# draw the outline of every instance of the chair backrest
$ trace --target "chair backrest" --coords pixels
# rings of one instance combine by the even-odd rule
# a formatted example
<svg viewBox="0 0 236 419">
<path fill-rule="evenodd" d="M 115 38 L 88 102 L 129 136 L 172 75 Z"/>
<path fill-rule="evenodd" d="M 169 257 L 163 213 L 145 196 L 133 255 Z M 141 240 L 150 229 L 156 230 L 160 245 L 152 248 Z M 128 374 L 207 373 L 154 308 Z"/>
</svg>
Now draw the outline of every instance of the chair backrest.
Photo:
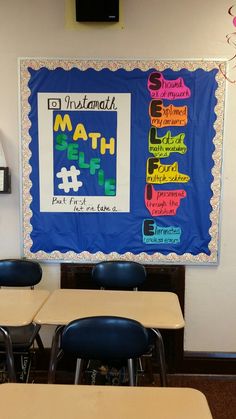
<svg viewBox="0 0 236 419">
<path fill-rule="evenodd" d="M 137 358 L 147 352 L 149 345 L 149 335 L 147 329 L 143 327 L 140 323 L 134 320 L 126 318 L 113 316 L 97 316 L 78 319 L 71 322 L 64 328 L 61 338 L 61 348 L 65 353 L 74 354 L 77 358 L 94 359 L 122 359 Z"/>
<path fill-rule="evenodd" d="M 0 261 L 0 286 L 11 287 L 32 287 L 40 282 L 42 275 L 42 269 L 39 263 L 34 261 L 30 261 L 21 259 L 5 259 Z"/>
<path fill-rule="evenodd" d="M 119 289 L 135 288 L 141 285 L 146 279 L 146 271 L 145 267 L 141 264 L 133 261 L 103 261 L 105 262 L 100 262 L 95 265 L 92 270 L 92 278 L 100 287 L 109 288 L 121 288 Z"/>
</svg>

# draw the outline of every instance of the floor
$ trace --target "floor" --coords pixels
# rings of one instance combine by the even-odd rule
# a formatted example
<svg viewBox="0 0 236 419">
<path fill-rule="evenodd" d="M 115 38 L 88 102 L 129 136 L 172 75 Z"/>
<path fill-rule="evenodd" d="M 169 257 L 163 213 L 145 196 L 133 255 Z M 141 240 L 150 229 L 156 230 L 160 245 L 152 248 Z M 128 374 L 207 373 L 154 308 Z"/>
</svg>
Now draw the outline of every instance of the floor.
<svg viewBox="0 0 236 419">
<path fill-rule="evenodd" d="M 170 375 L 168 385 L 176 387 L 191 387 L 199 390 L 204 393 L 208 401 L 213 418 L 214 419 L 236 419 L 236 376 L 226 376 L 202 375 L 198 376 L 184 375 Z"/>
</svg>

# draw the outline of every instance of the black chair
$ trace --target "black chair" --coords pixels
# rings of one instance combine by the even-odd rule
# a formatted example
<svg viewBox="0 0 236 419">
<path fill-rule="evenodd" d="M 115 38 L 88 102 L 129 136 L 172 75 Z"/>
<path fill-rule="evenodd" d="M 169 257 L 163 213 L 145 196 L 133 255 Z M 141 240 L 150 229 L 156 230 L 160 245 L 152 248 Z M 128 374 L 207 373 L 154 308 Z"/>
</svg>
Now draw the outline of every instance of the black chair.
<svg viewBox="0 0 236 419">
<path fill-rule="evenodd" d="M 75 379 L 74 383 L 77 384 L 81 382 L 81 377 L 83 361 L 96 360 L 127 360 L 128 365 L 129 385 L 136 385 L 134 361 L 147 351 L 149 347 L 149 336 L 147 330 L 138 322 L 134 320 L 126 318 L 113 316 L 96 316 L 78 319 L 71 322 L 65 326 L 60 326 L 56 331 L 53 339 L 50 360 L 48 382 L 55 383 L 55 376 L 58 359 L 60 359 L 62 354 L 77 357 Z"/>
<path fill-rule="evenodd" d="M 92 280 L 102 289 L 107 289 L 130 289 L 137 290 L 140 285 L 146 280 L 146 271 L 145 267 L 141 264 L 133 261 L 103 261 L 105 262 L 100 262 L 95 265 L 92 270 Z"/>
<path fill-rule="evenodd" d="M 95 264 L 92 270 L 92 280 L 102 289 L 112 289 L 123 290 L 132 289 L 138 292 L 138 287 L 145 282 L 147 275 L 145 266 L 137 262 L 131 261 L 123 261 L 115 260 L 113 261 L 105 261 Z M 149 337 L 149 349 L 147 353 L 142 355 L 143 357 L 149 365 L 148 369 L 152 371 L 149 360 L 153 355 L 156 349 L 158 351 L 160 367 L 161 384 L 166 387 L 167 383 L 167 379 L 166 375 L 164 347 L 162 336 L 159 330 L 155 329 L 148 329 Z M 139 358 L 139 368 L 141 372 L 144 372 L 141 358 Z"/>
<path fill-rule="evenodd" d="M 29 287 L 33 289 L 35 285 L 39 283 L 42 277 L 42 269 L 39 263 L 21 259 L 5 259 L 0 261 L 0 287 Z M 30 371 L 31 357 L 30 349 L 35 340 L 40 350 L 44 349 L 42 341 L 39 332 L 41 326 L 34 323 L 28 325 L 19 327 L 7 327 L 12 342 L 13 354 L 16 355 L 21 355 L 24 359 L 24 363 L 23 374 L 25 374 L 24 380 L 28 381 L 28 376 Z M 0 328 L 0 353 L 6 353 L 6 338 L 4 334 L 4 330 Z"/>
</svg>

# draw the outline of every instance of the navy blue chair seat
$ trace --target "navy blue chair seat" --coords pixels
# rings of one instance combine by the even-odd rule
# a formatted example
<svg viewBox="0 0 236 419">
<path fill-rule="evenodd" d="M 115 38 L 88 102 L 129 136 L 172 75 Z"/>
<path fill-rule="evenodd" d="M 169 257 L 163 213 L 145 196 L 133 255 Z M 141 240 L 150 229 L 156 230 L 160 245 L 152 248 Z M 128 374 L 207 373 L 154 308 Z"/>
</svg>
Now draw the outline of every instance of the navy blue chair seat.
<svg viewBox="0 0 236 419">
<path fill-rule="evenodd" d="M 25 326 L 17 327 L 9 327 L 7 328 L 10 334 L 13 345 L 13 351 L 16 352 L 27 352 L 33 344 L 35 339 L 36 339 L 40 329 L 40 325 L 39 325 L 32 323 L 30 324 Z M 5 347 L 3 337 L 0 332 L 0 350 L 1 352 L 5 351 Z"/>
<path fill-rule="evenodd" d="M 92 270 L 92 279 L 99 287 L 104 288 L 113 289 L 111 288 L 122 289 L 137 289 L 146 279 L 146 271 L 145 267 L 141 264 L 133 261 L 120 261 L 106 261 L 95 264 Z"/>
<path fill-rule="evenodd" d="M 0 287 L 33 287 L 38 284 L 41 280 L 42 276 L 42 270 L 40 265 L 38 262 L 21 259 L 2 259 L 0 262 Z"/>
<path fill-rule="evenodd" d="M 64 354 L 76 356 L 77 360 L 77 364 L 75 378 L 75 385 L 81 381 L 82 364 L 83 360 L 112 360 L 110 359 L 122 360 L 126 359 L 128 364 L 129 380 L 130 385 L 134 385 L 135 381 L 134 361 L 149 350 L 149 335 L 147 330 L 138 322 L 134 320 L 121 317 L 111 316 L 95 316 L 75 320 L 71 322 L 66 326 L 58 328 L 54 336 L 52 347 L 49 371 L 49 383 L 55 382 L 55 375 L 57 363 L 62 350 Z"/>
</svg>

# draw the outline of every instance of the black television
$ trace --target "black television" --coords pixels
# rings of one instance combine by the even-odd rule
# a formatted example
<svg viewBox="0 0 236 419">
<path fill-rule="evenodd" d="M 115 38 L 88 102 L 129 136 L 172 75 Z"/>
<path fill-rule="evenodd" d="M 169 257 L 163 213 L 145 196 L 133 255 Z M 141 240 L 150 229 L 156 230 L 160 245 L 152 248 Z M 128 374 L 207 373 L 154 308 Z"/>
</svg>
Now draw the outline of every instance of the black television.
<svg viewBox="0 0 236 419">
<path fill-rule="evenodd" d="M 76 21 L 81 22 L 119 22 L 119 0 L 76 0 Z"/>
</svg>

